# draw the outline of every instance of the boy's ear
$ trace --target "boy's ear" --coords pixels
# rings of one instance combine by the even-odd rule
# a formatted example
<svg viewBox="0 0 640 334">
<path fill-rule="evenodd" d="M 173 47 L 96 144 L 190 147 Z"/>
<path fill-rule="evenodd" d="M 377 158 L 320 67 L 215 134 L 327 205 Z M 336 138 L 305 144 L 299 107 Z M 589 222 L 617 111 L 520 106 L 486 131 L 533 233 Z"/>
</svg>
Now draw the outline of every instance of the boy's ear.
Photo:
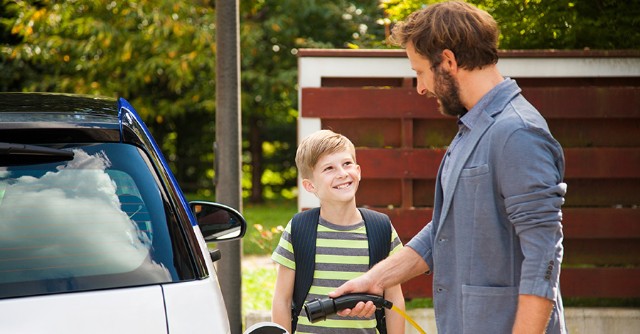
<svg viewBox="0 0 640 334">
<path fill-rule="evenodd" d="M 303 179 L 302 182 L 302 184 L 305 190 L 311 193 L 314 193 L 315 191 L 315 187 L 311 181 L 312 180 L 307 179 Z"/>
</svg>

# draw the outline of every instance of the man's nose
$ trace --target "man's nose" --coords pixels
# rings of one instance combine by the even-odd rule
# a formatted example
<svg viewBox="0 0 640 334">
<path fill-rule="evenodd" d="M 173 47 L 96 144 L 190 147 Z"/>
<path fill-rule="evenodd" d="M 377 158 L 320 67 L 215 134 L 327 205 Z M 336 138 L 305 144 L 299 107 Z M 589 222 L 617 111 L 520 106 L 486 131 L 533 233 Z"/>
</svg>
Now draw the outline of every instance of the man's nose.
<svg viewBox="0 0 640 334">
<path fill-rule="evenodd" d="M 425 86 L 419 81 L 417 83 L 416 89 L 417 93 L 421 95 L 425 95 L 427 94 L 427 90 Z"/>
</svg>

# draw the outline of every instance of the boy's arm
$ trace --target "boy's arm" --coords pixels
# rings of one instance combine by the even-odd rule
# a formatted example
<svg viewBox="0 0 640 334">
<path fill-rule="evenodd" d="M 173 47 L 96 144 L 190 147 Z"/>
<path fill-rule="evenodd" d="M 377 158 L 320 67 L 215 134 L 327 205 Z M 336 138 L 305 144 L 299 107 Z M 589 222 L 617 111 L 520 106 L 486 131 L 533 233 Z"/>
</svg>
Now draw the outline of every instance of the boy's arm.
<svg viewBox="0 0 640 334">
<path fill-rule="evenodd" d="M 293 291 L 295 279 L 295 271 L 279 264 L 277 266 L 277 274 L 274 294 L 272 304 L 272 309 L 271 320 L 283 327 L 289 332 L 291 332 L 291 310 Z"/>
<path fill-rule="evenodd" d="M 387 334 L 405 334 L 405 319 L 401 315 L 394 311 L 389 309 L 385 309 L 386 320 Z M 386 289 L 384 295 L 385 299 L 393 303 L 394 306 L 404 311 L 405 309 L 405 303 L 402 291 L 400 285 L 396 285 Z"/>
</svg>

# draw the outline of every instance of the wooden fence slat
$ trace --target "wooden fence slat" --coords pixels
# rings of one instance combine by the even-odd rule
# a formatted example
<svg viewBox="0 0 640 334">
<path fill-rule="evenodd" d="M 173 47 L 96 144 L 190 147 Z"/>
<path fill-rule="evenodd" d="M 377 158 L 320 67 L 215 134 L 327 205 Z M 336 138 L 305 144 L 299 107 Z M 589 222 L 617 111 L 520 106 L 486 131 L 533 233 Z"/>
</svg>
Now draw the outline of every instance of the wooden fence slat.
<svg viewBox="0 0 640 334">
<path fill-rule="evenodd" d="M 402 178 L 425 179 L 435 179 L 439 165 L 446 149 L 381 149 L 359 148 L 357 152 L 357 159 L 362 168 L 364 178 L 372 178 L 395 179 Z M 615 179 L 640 178 L 640 148 L 568 148 L 564 150 L 566 163 L 565 179 Z"/>
<path fill-rule="evenodd" d="M 606 239 L 602 238 L 584 239 L 565 238 L 563 243 L 564 249 L 563 265 L 574 265 L 604 266 L 608 267 L 623 266 L 628 267 L 632 266 L 636 267 L 640 266 L 640 243 L 637 238 L 624 238 Z"/>
<path fill-rule="evenodd" d="M 622 208 L 618 209 L 614 208 L 563 208 L 563 230 L 565 238 L 580 239 L 620 239 L 633 238 L 640 239 L 640 209 Z"/>
<path fill-rule="evenodd" d="M 565 149 L 566 170 L 565 175 L 569 178 L 612 178 L 616 179 L 631 178 L 636 178 L 640 177 L 640 148 L 603 148 L 571 148 Z"/>
<path fill-rule="evenodd" d="M 563 268 L 561 272 L 561 283 L 560 285 L 563 296 L 582 297 L 590 297 L 601 298 L 605 297 L 614 298 L 640 298 L 640 268 Z"/>
<path fill-rule="evenodd" d="M 414 88 L 370 88 L 364 89 L 360 87 L 329 87 L 327 88 L 302 88 L 302 107 L 300 113 L 302 117 L 336 118 L 347 119 L 389 118 L 389 111 L 393 109 L 393 118 L 431 119 L 450 118 L 439 113 L 435 99 L 419 95 Z M 582 87 L 523 87 L 523 95 L 548 119 L 560 118 L 571 119 L 614 118 L 636 119 L 640 117 L 640 87 L 610 87 L 584 86 Z"/>
<path fill-rule="evenodd" d="M 560 287 L 563 297 L 620 298 L 640 298 L 640 268 L 563 268 L 561 274 Z M 415 298 L 432 297 L 432 275 L 421 275 L 403 284 L 402 287 L 405 298 L 411 299 Z"/>
<path fill-rule="evenodd" d="M 563 208 L 563 230 L 565 239 L 591 239 L 595 240 L 602 239 L 640 239 L 640 209 L 624 208 L 620 209 L 612 208 Z M 373 207 L 371 208 L 384 213 L 389 216 L 398 233 L 407 240 L 419 232 L 431 219 L 433 210 L 429 208 L 401 209 L 394 209 Z"/>
<path fill-rule="evenodd" d="M 387 89 L 377 88 L 366 89 L 338 87 L 339 88 L 302 88 L 302 94 L 300 116 L 305 117 L 333 118 L 344 119 L 363 119 L 378 118 L 389 119 L 389 110 L 393 110 L 393 118 L 433 118 L 437 119 L 446 117 L 437 111 L 437 103 L 435 99 L 430 99 L 420 95 L 412 88 L 391 88 Z"/>
</svg>

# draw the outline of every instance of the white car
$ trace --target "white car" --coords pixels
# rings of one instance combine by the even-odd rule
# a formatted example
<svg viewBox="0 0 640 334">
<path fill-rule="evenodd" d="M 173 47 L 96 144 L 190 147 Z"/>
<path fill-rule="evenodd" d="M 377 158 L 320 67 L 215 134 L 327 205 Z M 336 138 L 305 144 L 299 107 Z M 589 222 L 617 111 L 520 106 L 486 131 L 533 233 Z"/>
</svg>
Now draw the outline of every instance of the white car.
<svg viewBox="0 0 640 334">
<path fill-rule="evenodd" d="M 219 258 L 219 252 L 209 252 L 206 243 L 242 238 L 247 228 L 244 218 L 234 209 L 216 203 L 200 202 L 187 203 L 165 160 L 145 125 L 127 101 L 56 94 L 19 93 L 0 93 L 0 333 L 191 333 L 230 333 L 229 323 L 213 260 Z"/>
</svg>

